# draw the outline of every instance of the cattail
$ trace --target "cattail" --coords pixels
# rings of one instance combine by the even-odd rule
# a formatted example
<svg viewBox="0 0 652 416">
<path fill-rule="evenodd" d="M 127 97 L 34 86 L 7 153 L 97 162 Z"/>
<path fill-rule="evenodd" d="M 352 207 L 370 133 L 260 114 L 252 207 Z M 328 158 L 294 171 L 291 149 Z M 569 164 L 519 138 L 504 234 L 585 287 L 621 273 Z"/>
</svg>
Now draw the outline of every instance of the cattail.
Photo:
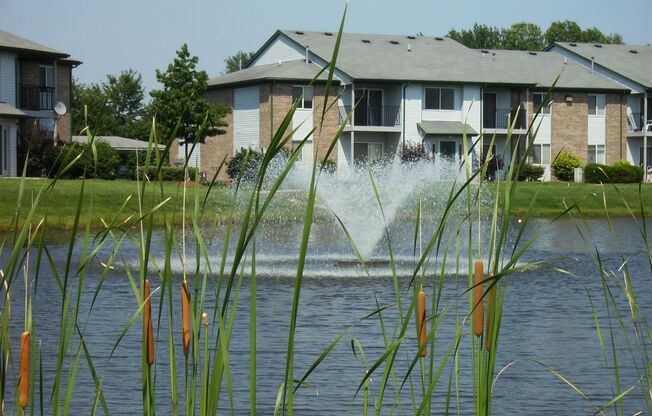
<svg viewBox="0 0 652 416">
<path fill-rule="evenodd" d="M 421 356 L 424 357 L 426 356 L 427 350 L 425 346 L 427 337 L 426 318 L 426 295 L 422 290 L 418 294 L 418 301 L 417 320 L 419 331 L 419 348 L 422 348 L 421 352 Z"/>
<path fill-rule="evenodd" d="M 473 293 L 474 315 L 473 321 L 474 330 L 474 334 L 479 337 L 483 335 L 484 317 L 484 302 L 482 301 L 483 291 L 483 285 L 482 283 L 484 279 L 483 264 L 482 260 L 476 260 L 475 263 L 473 284 L 474 283 Z"/>
<path fill-rule="evenodd" d="M 29 399 L 30 366 L 30 333 L 26 331 L 21 334 L 20 372 L 19 387 L 19 404 L 23 409 L 28 405 Z"/>
<path fill-rule="evenodd" d="M 202 322 L 205 327 L 209 326 L 208 325 L 208 316 L 206 312 L 203 312 L 202 315 Z"/>
<path fill-rule="evenodd" d="M 155 358 L 154 343 L 153 326 L 151 312 L 151 304 L 150 300 L 151 294 L 151 287 L 150 282 L 147 278 L 145 281 L 144 296 L 145 301 L 144 310 L 144 319 L 145 323 L 146 339 L 147 361 L 150 366 L 154 363 Z"/>
<path fill-rule="evenodd" d="M 184 280 L 182 283 L 182 318 L 183 340 L 182 338 L 183 346 L 183 351 L 185 356 L 187 357 L 189 353 L 190 347 L 191 332 L 190 323 L 190 295 L 188 289 L 187 282 Z"/>
<path fill-rule="evenodd" d="M 492 328 L 494 317 L 495 302 L 496 298 L 495 287 L 495 283 L 493 283 L 489 289 L 488 298 L 489 298 L 488 303 L 488 313 L 486 334 L 485 341 L 485 346 L 487 351 L 490 351 L 491 347 Z"/>
</svg>

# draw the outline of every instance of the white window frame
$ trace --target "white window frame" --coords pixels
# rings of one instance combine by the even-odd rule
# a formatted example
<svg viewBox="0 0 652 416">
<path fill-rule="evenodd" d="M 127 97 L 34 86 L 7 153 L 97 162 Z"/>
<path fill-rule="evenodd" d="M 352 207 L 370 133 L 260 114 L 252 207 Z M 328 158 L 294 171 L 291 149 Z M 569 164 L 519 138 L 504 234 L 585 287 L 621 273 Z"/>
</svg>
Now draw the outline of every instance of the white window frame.
<svg viewBox="0 0 652 416">
<path fill-rule="evenodd" d="M 587 163 L 590 163 L 605 164 L 606 160 L 606 149 L 605 145 L 601 145 L 597 144 L 598 145 L 588 145 L 588 152 Z M 600 161 L 599 156 L 598 158 L 599 152 L 598 151 L 600 147 L 602 151 L 602 157 Z M 592 163 L 591 160 L 591 156 L 593 156 L 594 161 Z"/>
<path fill-rule="evenodd" d="M 606 111 L 606 96 L 603 94 L 589 94 L 588 107 L 588 116 L 604 116 Z M 591 103 L 591 98 L 594 97 L 596 103 L 595 108 L 592 108 Z"/>
<path fill-rule="evenodd" d="M 551 143 L 541 143 L 537 144 L 535 143 L 532 147 L 532 152 L 533 164 L 538 165 L 551 165 Z M 534 155 L 536 154 L 535 149 L 540 148 L 539 152 L 540 156 L 540 161 L 534 161 Z M 547 146 L 547 150 L 544 154 L 544 150 Z M 546 155 L 547 157 L 547 163 L 546 160 Z"/>
<path fill-rule="evenodd" d="M 533 114 L 536 114 L 539 106 L 541 105 L 541 111 L 539 114 L 547 115 L 551 113 L 552 96 L 550 97 L 548 102 L 544 104 L 544 100 L 547 93 L 534 92 L 532 97 L 533 109 Z M 535 104 L 535 97 L 540 97 L 539 104 Z"/>
<path fill-rule="evenodd" d="M 309 85 L 292 85 L 292 92 L 293 102 L 298 100 L 297 109 L 312 109 L 314 101 L 314 87 Z M 295 97 L 295 89 L 299 89 L 299 87 L 302 91 L 300 97 Z M 310 90 L 310 96 L 312 97 L 309 101 L 305 99 L 306 95 L 306 91 Z M 306 105 L 307 102 L 310 105 Z"/>
<path fill-rule="evenodd" d="M 456 105 L 456 101 L 455 94 L 456 90 L 455 87 L 447 86 L 428 86 L 424 87 L 423 96 L 423 110 L 450 111 L 455 111 Z M 435 90 L 433 89 L 439 90 L 439 100 L 437 108 L 428 108 L 426 104 L 426 98 L 427 90 Z M 452 108 L 442 108 L 442 97 L 441 90 L 451 90 L 453 95 L 453 99 Z"/>
</svg>

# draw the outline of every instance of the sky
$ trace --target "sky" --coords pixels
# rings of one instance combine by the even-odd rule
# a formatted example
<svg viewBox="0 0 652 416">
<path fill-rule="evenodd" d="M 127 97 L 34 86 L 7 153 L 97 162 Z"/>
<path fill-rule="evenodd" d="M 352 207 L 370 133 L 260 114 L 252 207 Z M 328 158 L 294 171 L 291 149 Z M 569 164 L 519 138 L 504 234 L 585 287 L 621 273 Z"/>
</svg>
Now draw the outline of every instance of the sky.
<svg viewBox="0 0 652 416">
<path fill-rule="evenodd" d="M 231 1 L 185 0 L 0 0 L 0 29 L 7 31 L 64 52 L 84 63 L 74 70 L 73 77 L 84 83 L 105 81 L 107 74 L 118 74 L 121 70 L 132 68 L 141 73 L 146 90 L 158 88 L 154 70 L 167 68 L 181 44 L 187 43 L 192 54 L 199 57 L 199 65 L 211 77 L 220 75 L 224 68 L 224 59 L 240 50 L 255 51 L 278 29 L 295 29 L 325 31 L 337 31 L 346 4 L 345 0 L 247 0 Z M 344 28 L 348 32 L 408 35 L 421 32 L 425 35 L 444 35 L 451 29 L 471 28 L 475 22 L 492 26 L 505 27 L 520 21 L 536 23 L 544 30 L 555 20 L 574 20 L 583 28 L 595 26 L 606 33 L 619 32 L 628 44 L 652 44 L 652 0 L 556 0 L 534 1 L 512 0 L 457 0 L 453 1 L 397 0 L 350 0 Z"/>
</svg>

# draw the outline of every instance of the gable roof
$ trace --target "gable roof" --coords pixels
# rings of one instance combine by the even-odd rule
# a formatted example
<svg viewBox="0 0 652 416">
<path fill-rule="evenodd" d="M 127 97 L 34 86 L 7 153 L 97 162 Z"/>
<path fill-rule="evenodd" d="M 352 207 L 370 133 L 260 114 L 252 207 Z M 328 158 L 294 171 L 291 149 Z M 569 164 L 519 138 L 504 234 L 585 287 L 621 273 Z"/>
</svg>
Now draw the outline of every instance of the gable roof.
<svg viewBox="0 0 652 416">
<path fill-rule="evenodd" d="M 560 42 L 556 42 L 546 48 L 547 51 L 554 47 L 555 45 L 589 61 L 593 58 L 595 63 L 622 76 L 631 80 L 647 88 L 652 88 L 652 46 L 648 45 L 621 45 L 603 44 Z"/>
<path fill-rule="evenodd" d="M 337 69 L 356 82 L 406 82 L 463 83 L 547 88 L 551 86 L 559 75 L 556 89 L 607 91 L 628 91 L 625 87 L 589 70 L 576 62 L 568 61 L 561 55 L 553 52 L 538 52 L 471 49 L 447 37 L 410 36 L 343 33 L 337 58 Z M 310 53 L 325 62 L 330 62 L 337 37 L 337 33 L 288 30 L 279 30 L 274 33 L 247 64 L 247 69 L 211 79 L 209 85 L 224 85 L 234 80 L 252 82 L 257 79 L 298 79 L 303 74 L 306 81 L 313 77 L 300 73 L 303 60 L 286 62 L 281 65 L 252 65 L 276 38 L 281 37 L 299 50 L 308 49 Z"/>
<path fill-rule="evenodd" d="M 268 80 L 299 81 L 311 80 L 320 73 L 321 68 L 313 63 L 307 63 L 303 60 L 297 60 L 283 62 L 279 64 L 272 64 L 255 66 L 220 76 L 212 78 L 208 80 L 208 87 L 219 87 L 231 85 L 239 85 Z M 328 73 L 324 70 L 317 79 L 323 82 L 327 80 Z"/>
<path fill-rule="evenodd" d="M 67 58 L 71 55 L 51 48 L 21 37 L 5 31 L 0 30 L 0 49 L 11 50 L 20 53 L 36 54 L 49 56 L 55 58 Z"/>
</svg>

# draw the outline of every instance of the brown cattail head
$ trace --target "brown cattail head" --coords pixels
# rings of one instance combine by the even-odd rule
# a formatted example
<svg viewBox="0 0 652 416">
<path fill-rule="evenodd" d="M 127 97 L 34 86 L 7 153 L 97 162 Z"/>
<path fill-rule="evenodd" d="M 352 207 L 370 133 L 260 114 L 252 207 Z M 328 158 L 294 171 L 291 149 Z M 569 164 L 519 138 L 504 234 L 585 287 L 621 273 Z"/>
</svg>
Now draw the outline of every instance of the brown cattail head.
<svg viewBox="0 0 652 416">
<path fill-rule="evenodd" d="M 490 351 L 491 345 L 492 329 L 495 311 L 496 292 L 495 283 L 491 282 L 490 284 L 491 286 L 488 293 L 488 310 L 487 325 L 485 339 L 485 346 L 487 351 Z"/>
<path fill-rule="evenodd" d="M 20 372 L 19 385 L 19 404 L 23 409 L 28 405 L 29 401 L 30 364 L 30 333 L 26 331 L 21 334 Z"/>
<path fill-rule="evenodd" d="M 474 308 L 473 315 L 473 320 L 474 334 L 479 337 L 483 335 L 484 317 L 484 303 L 482 299 L 483 293 L 483 286 L 482 282 L 484 279 L 483 262 L 480 260 L 476 260 L 474 267 L 474 277 L 473 282 L 474 286 L 473 291 L 473 304 Z"/>
<path fill-rule="evenodd" d="M 418 294 L 417 319 L 418 326 L 419 330 L 419 348 L 422 348 L 421 352 L 421 356 L 425 358 L 427 351 L 425 347 L 427 337 L 426 318 L 426 295 L 422 290 Z"/>
<path fill-rule="evenodd" d="M 189 353 L 190 349 L 191 332 L 190 321 L 190 295 L 188 289 L 187 282 L 183 280 L 182 285 L 182 332 L 183 351 L 185 356 L 187 357 Z"/>
<path fill-rule="evenodd" d="M 144 316 L 146 341 L 147 359 L 148 363 L 150 366 L 154 363 L 155 357 L 154 345 L 153 326 L 151 312 L 151 304 L 150 300 L 151 294 L 151 286 L 150 282 L 147 278 L 145 281 L 144 296 L 145 301 L 144 310 Z"/>
</svg>

